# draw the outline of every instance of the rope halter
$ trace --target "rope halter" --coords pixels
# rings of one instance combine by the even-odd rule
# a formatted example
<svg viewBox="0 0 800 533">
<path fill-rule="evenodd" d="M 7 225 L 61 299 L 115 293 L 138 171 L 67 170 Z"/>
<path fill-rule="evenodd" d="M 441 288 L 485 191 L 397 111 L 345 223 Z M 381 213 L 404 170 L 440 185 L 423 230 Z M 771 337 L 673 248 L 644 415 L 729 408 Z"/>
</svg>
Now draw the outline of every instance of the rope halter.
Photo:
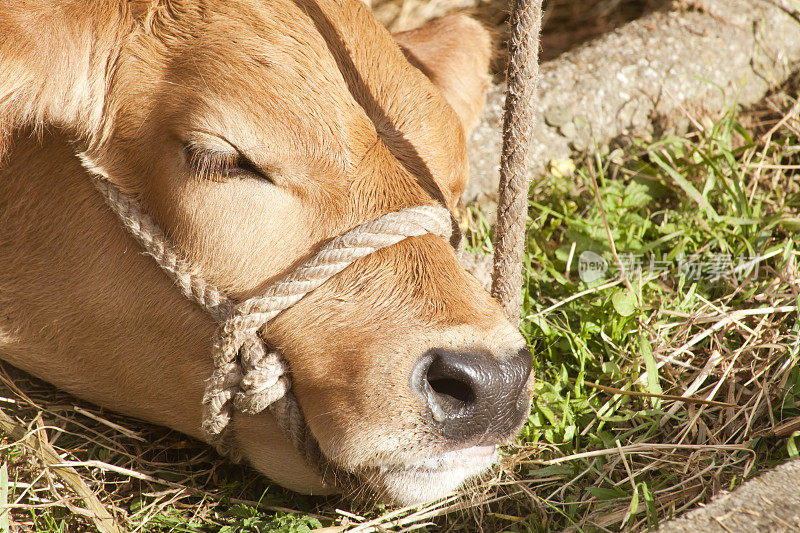
<svg viewBox="0 0 800 533">
<path fill-rule="evenodd" d="M 261 333 L 268 322 L 357 260 L 408 238 L 430 234 L 449 239 L 452 229 L 450 212 L 442 206 L 417 206 L 390 213 L 351 229 L 328 242 L 310 259 L 267 288 L 264 294 L 236 303 L 221 291 L 204 280 L 172 246 L 161 229 L 140 207 L 137 202 L 114 185 L 102 168 L 96 166 L 86 154 L 79 154 L 84 166 L 93 176 L 93 183 L 127 230 L 166 273 L 171 277 L 182 294 L 208 312 L 219 324 L 213 343 L 212 356 L 215 370 L 207 381 L 203 402 L 202 428 L 208 439 L 220 452 L 238 460 L 242 458 L 227 436 L 233 411 L 256 415 L 268 408 L 288 438 L 305 458 L 323 474 L 336 471 L 321 452 L 307 425 L 297 399 L 292 392 L 288 366 L 282 355 L 266 346 Z"/>
</svg>

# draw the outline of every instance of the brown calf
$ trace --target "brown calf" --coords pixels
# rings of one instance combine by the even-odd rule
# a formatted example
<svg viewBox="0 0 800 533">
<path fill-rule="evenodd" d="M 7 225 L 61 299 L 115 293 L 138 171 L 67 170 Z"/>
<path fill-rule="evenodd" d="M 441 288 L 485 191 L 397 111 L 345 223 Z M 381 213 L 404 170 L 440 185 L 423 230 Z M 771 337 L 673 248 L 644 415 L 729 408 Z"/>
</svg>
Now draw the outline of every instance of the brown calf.
<svg viewBox="0 0 800 533">
<path fill-rule="evenodd" d="M 454 15 L 393 37 L 377 24 L 366 6 L 354 0 L 0 0 L 0 240 L 0 357 L 88 401 L 199 437 L 203 386 L 213 369 L 209 355 L 214 322 L 181 296 L 108 211 L 75 154 L 85 150 L 121 189 L 136 197 L 201 275 L 238 299 L 252 296 L 342 231 L 387 212 L 414 205 L 442 204 L 452 209 L 463 191 L 467 174 L 465 135 L 481 110 L 490 48 L 485 31 L 471 19 Z M 325 456 L 363 479 L 374 492 L 391 501 L 416 502 L 440 496 L 491 465 L 496 444 L 513 436 L 527 413 L 530 352 L 489 295 L 459 265 L 450 244 L 434 235 L 409 239 L 358 261 L 271 322 L 263 336 L 289 360 L 295 393 Z M 253 466 L 274 480 L 299 492 L 329 492 L 286 440 L 269 414 L 235 416 L 235 440 Z"/>
</svg>

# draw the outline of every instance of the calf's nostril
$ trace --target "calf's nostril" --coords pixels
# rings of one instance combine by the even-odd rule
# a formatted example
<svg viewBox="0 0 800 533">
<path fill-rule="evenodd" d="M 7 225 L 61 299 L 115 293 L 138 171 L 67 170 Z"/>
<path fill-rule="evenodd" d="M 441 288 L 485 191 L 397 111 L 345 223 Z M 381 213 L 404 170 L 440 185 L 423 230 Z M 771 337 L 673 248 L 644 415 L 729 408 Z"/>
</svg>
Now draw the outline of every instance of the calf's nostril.
<svg viewBox="0 0 800 533">
<path fill-rule="evenodd" d="M 426 371 L 424 380 L 427 385 L 429 403 L 435 419 L 440 422 L 446 419 L 456 418 L 465 414 L 476 400 L 475 382 L 470 375 L 470 369 L 454 354 L 440 353 L 435 354 Z"/>
<path fill-rule="evenodd" d="M 532 360 L 530 352 L 525 348 L 510 357 L 498 358 L 483 353 L 436 350 L 429 352 L 421 358 L 412 373 L 412 386 L 425 400 L 438 429 L 444 437 L 453 441 L 470 442 L 477 438 L 489 441 L 506 438 L 522 423 L 527 413 L 530 399 L 525 386 L 531 371 Z"/>
<path fill-rule="evenodd" d="M 439 378 L 437 379 L 429 379 L 429 384 L 432 390 L 437 394 L 444 397 L 452 399 L 463 404 L 472 403 L 475 399 L 475 395 L 468 383 L 463 382 L 456 379 L 448 378 Z"/>
</svg>

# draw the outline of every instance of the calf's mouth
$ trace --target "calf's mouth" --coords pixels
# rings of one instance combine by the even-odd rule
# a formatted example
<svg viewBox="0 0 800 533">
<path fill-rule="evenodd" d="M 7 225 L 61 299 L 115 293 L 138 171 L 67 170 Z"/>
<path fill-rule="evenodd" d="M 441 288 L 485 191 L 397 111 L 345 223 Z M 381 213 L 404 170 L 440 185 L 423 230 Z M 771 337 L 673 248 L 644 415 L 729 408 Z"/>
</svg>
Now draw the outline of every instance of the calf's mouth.
<svg viewBox="0 0 800 533">
<path fill-rule="evenodd" d="M 428 456 L 410 464 L 390 465 L 366 469 L 359 475 L 374 493 L 383 500 L 405 505 L 412 505 L 440 498 L 457 489 L 467 481 L 487 471 L 499 458 L 496 445 L 483 445 L 466 447 Z"/>
</svg>

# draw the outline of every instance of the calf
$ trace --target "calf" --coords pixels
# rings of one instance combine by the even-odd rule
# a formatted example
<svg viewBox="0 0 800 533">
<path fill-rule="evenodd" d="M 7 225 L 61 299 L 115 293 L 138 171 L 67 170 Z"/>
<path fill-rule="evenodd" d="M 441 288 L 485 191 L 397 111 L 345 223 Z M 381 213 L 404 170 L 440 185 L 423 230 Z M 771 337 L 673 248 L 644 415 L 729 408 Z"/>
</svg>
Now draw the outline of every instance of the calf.
<svg viewBox="0 0 800 533">
<path fill-rule="evenodd" d="M 202 396 L 213 366 L 209 356 L 215 324 L 205 313 L 181 297 L 169 279 L 138 247 L 103 203 L 77 153 L 138 201 L 198 273 L 237 300 L 256 295 L 335 236 L 363 222 L 408 206 L 440 204 L 453 209 L 465 185 L 467 173 L 465 136 L 482 108 L 489 51 L 487 32 L 466 16 L 445 17 L 416 30 L 391 36 L 374 19 L 366 6 L 354 0 L 0 0 L 0 277 L 0 357 L 90 402 L 201 438 Z M 359 260 L 271 321 L 262 336 L 290 363 L 294 393 L 327 460 L 353 474 L 379 497 L 405 504 L 444 495 L 494 463 L 497 445 L 513 436 L 528 413 L 531 356 L 523 340 L 482 286 L 460 267 L 450 243 L 429 235 L 411 238 Z M 333 491 L 293 448 L 268 413 L 234 416 L 231 434 L 242 454 L 256 469 L 288 488 L 311 494 Z"/>
</svg>

